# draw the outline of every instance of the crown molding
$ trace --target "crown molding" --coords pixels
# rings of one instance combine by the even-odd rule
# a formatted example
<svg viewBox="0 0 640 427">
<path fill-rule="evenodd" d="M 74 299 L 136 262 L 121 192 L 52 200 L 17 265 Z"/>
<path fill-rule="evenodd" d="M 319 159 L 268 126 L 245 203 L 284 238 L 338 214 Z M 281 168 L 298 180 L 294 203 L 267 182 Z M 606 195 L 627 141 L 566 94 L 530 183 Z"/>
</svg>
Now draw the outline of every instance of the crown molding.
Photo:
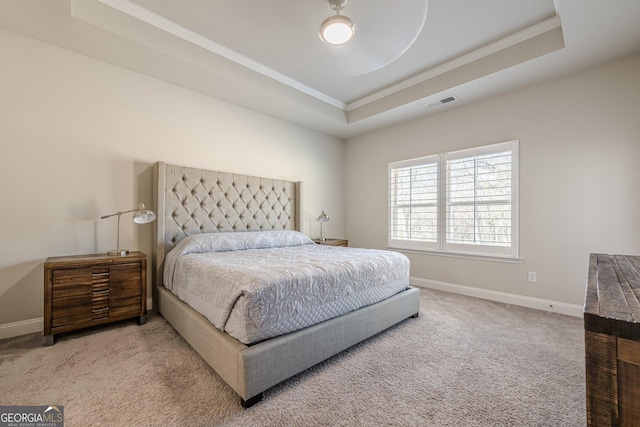
<svg viewBox="0 0 640 427">
<path fill-rule="evenodd" d="M 101 3 L 166 32 L 218 55 L 306 94 L 335 107 L 345 110 L 346 104 L 308 86 L 292 78 L 213 41 L 212 40 L 182 26 L 128 0 L 97 0 Z"/>
<path fill-rule="evenodd" d="M 526 28 L 480 48 L 418 74 L 403 81 L 348 104 L 345 110 L 351 111 L 428 80 L 461 67 L 527 40 L 550 31 L 561 26 L 561 22 L 559 16 L 555 16 L 544 21 Z"/>
</svg>

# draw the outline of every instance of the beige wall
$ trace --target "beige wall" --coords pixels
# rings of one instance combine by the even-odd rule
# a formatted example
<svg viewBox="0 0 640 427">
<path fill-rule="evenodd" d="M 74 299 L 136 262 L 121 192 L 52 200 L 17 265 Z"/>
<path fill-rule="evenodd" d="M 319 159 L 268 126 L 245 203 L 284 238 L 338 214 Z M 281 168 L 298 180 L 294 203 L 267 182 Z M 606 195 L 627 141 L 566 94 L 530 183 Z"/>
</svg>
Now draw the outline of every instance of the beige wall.
<svg viewBox="0 0 640 427">
<path fill-rule="evenodd" d="M 445 112 L 348 140 L 346 144 L 346 231 L 351 244 L 365 247 L 384 248 L 387 241 L 387 162 L 516 139 L 520 140 L 520 250 L 524 264 L 512 264 L 416 254 L 410 254 L 412 277 L 578 305 L 583 305 L 588 256 L 591 251 L 640 255 L 640 53 L 586 71 L 485 101 Z M 537 271 L 537 284 L 527 283 L 527 271 Z"/>
<path fill-rule="evenodd" d="M 319 224 L 315 219 L 323 208 L 332 216 L 326 225 L 325 234 L 344 236 L 344 143 L 340 140 L 223 102 L 8 31 L 0 30 L 0 51 L 3 57 L 0 72 L 0 174 L 2 205 L 0 217 L 0 325 L 43 317 L 43 261 L 49 256 L 104 252 L 115 247 L 116 219 L 98 220 L 101 215 L 134 208 L 139 201 L 151 205 L 151 165 L 156 161 L 304 182 L 303 231 L 312 236 L 319 234 Z M 130 216 L 122 216 L 121 246 L 151 254 L 151 225 L 134 226 Z"/>
</svg>

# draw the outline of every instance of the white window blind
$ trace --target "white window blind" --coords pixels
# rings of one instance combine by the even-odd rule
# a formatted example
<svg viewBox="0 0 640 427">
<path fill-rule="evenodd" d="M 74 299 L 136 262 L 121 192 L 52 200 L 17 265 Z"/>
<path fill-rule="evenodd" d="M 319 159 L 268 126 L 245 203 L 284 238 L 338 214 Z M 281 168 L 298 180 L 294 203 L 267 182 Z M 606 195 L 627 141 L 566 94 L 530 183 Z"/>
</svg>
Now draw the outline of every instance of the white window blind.
<svg viewBox="0 0 640 427">
<path fill-rule="evenodd" d="M 391 207 L 390 227 L 391 239 L 402 241 L 414 241 L 426 243 L 438 243 L 438 164 L 436 158 L 425 158 L 419 160 L 416 164 L 395 168 L 390 171 L 390 199 Z"/>
<path fill-rule="evenodd" d="M 504 143 L 406 161 L 389 163 L 389 246 L 393 247 L 513 257 L 518 257 L 517 241 L 518 173 L 518 140 Z"/>
</svg>

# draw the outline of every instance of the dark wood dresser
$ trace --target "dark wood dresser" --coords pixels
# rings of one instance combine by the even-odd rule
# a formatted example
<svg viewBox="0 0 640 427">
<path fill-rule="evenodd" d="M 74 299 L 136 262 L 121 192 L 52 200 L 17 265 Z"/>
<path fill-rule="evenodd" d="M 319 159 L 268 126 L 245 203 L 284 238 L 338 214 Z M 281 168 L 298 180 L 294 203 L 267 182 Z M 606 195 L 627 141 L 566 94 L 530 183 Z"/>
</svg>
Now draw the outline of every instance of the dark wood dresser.
<svg viewBox="0 0 640 427">
<path fill-rule="evenodd" d="M 586 370 L 587 426 L 640 426 L 640 256 L 590 254 L 587 288 L 584 311 Z"/>
<path fill-rule="evenodd" d="M 102 254 L 56 257 L 49 257 L 44 264 L 44 333 L 47 345 L 53 345 L 55 334 L 130 318 L 138 317 L 140 325 L 145 322 L 146 310 L 146 255 L 141 252 L 132 252 L 124 256 Z"/>
</svg>

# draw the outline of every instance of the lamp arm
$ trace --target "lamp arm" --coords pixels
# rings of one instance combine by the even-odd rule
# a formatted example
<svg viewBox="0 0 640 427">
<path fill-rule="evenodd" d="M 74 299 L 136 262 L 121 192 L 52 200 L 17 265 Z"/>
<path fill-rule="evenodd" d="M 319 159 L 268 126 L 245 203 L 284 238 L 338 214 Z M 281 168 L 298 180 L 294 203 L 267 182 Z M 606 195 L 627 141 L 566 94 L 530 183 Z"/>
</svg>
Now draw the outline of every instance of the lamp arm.
<svg viewBox="0 0 640 427">
<path fill-rule="evenodd" d="M 126 211 L 118 212 L 100 217 L 100 219 L 104 219 L 118 215 L 119 216 L 126 213 L 134 212 L 140 210 L 138 209 L 133 209 Z"/>
</svg>

